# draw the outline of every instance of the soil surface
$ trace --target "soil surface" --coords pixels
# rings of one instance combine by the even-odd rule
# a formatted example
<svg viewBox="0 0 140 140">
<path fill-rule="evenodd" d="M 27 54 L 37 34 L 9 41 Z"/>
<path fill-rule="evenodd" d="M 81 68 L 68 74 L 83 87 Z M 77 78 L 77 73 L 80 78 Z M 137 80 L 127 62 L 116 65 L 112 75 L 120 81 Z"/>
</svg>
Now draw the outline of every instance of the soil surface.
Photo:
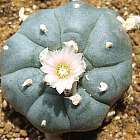
<svg viewBox="0 0 140 140">
<path fill-rule="evenodd" d="M 64 135 L 64 139 L 73 140 L 81 140 L 79 139 L 89 140 L 88 136 L 94 136 L 98 140 L 140 140 L 140 31 L 133 30 L 129 32 L 130 37 L 132 40 L 133 48 L 133 52 L 132 56 L 133 60 L 133 75 L 132 80 L 133 78 L 132 84 L 129 89 L 125 94 L 124 98 L 117 103 L 110 111 L 102 126 L 97 130 L 93 132 L 83 133 L 75 133 Z M 21 7 L 25 7 L 26 14 L 30 14 L 40 9 L 55 7 L 63 4 L 68 0 L 0 0 L 0 46 L 3 47 L 7 39 L 17 31 L 20 26 L 20 23 L 18 14 Z M 44 135 L 30 124 L 25 118 L 16 112 L 14 110 L 4 99 L 2 95 L 2 91 L 0 89 L 0 140 L 44 140 Z M 98 7 L 108 7 L 115 10 L 119 12 L 122 17 L 127 18 L 131 14 L 140 15 L 140 0 L 86 0 L 90 3 Z"/>
</svg>

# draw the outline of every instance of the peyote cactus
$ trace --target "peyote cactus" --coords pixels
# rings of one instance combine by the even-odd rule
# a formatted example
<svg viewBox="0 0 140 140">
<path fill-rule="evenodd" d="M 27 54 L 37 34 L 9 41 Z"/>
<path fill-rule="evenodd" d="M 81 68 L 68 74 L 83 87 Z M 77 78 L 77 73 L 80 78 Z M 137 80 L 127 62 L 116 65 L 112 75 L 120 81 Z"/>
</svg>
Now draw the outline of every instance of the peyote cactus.
<svg viewBox="0 0 140 140">
<path fill-rule="evenodd" d="M 27 18 L 23 23 L 19 31 L 8 40 L 6 45 L 2 51 L 0 62 L 2 87 L 6 98 L 15 109 L 15 110 L 23 115 L 36 127 L 41 131 L 45 133 L 60 133 L 76 131 L 86 131 L 98 128 L 102 123 L 111 106 L 120 98 L 131 83 L 131 45 L 128 37 L 121 24 L 117 19 L 118 14 L 111 10 L 103 8 L 98 9 L 82 2 L 73 1 L 66 5 L 53 9 L 41 10 Z M 83 54 L 84 61 L 86 62 L 86 68 L 85 73 L 81 76 L 77 86 L 76 92 L 81 96 L 80 104 L 76 105 L 72 104 L 72 102 L 62 94 L 58 94 L 56 90 L 43 82 L 44 74 L 40 69 L 41 65 L 39 58 L 40 53 L 46 48 L 51 51 L 58 50 L 62 47 L 64 42 L 68 42 L 72 40 L 78 44 L 78 51 Z"/>
</svg>

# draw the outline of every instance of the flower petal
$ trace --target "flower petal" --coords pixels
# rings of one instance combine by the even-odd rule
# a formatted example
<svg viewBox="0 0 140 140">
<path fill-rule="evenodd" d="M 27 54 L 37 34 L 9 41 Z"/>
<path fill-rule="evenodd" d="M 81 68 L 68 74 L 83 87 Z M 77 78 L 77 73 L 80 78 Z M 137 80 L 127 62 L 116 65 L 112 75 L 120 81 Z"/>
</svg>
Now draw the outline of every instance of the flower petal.
<svg viewBox="0 0 140 140">
<path fill-rule="evenodd" d="M 72 77 L 67 80 L 66 89 L 71 90 L 72 88 L 72 86 L 75 81 L 74 77 Z"/>
<path fill-rule="evenodd" d="M 39 58 L 42 65 L 46 64 L 46 56 L 47 58 L 49 51 L 47 47 L 46 49 L 45 49 L 40 53 Z"/>
<path fill-rule="evenodd" d="M 57 82 L 58 80 L 58 78 L 54 75 L 50 74 L 46 74 L 48 75 L 45 75 L 44 81 L 50 84 L 50 85 Z"/>
<path fill-rule="evenodd" d="M 54 74 L 55 72 L 55 68 L 54 67 L 43 65 L 45 66 L 43 66 L 40 68 L 42 72 L 49 74 Z"/>
<path fill-rule="evenodd" d="M 79 80 L 79 78 L 84 72 L 86 68 L 85 62 L 83 58 L 83 54 L 81 53 L 76 53 L 76 52 L 71 46 L 67 46 L 60 50 L 52 51 L 48 51 L 48 49 L 44 49 L 40 54 L 39 58 L 42 65 L 42 67 L 40 68 L 43 72 L 47 74 L 44 79 L 51 87 L 56 88 L 56 89 L 60 95 L 65 89 L 71 90 L 74 82 Z M 57 65 L 59 65 L 59 64 L 63 66 L 68 65 L 67 69 L 68 68 L 70 68 L 66 71 L 70 71 L 68 76 L 65 77 L 57 75 Z M 62 67 L 63 68 L 65 72 L 65 67 Z M 60 66 L 60 71 L 61 69 L 61 67 Z"/>
<path fill-rule="evenodd" d="M 65 89 L 65 86 L 63 82 L 61 81 L 60 81 L 55 84 L 56 90 L 57 90 L 59 94 L 63 93 Z"/>
</svg>

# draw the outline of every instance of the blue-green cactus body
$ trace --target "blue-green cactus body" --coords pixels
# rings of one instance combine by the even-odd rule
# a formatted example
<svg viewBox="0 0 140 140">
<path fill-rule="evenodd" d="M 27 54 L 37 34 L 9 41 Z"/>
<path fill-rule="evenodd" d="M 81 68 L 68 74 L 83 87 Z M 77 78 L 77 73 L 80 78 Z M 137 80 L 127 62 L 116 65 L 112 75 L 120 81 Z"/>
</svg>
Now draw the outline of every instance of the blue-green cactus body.
<svg viewBox="0 0 140 140">
<path fill-rule="evenodd" d="M 31 15 L 21 26 L 19 31 L 6 42 L 10 49 L 6 50 L 3 50 L 1 56 L 0 63 L 2 78 L 2 86 L 5 96 L 15 109 L 17 111 L 24 115 L 33 125 L 43 132 L 55 133 L 59 133 L 75 131 L 86 131 L 98 128 L 100 126 L 111 106 L 120 98 L 131 82 L 131 45 L 128 37 L 117 18 L 118 15 L 114 12 L 108 9 L 100 9 L 81 3 L 79 8 L 74 7 L 75 2 L 72 2 L 67 5 L 54 9 L 41 10 L 37 13 Z M 47 47 L 51 50 L 61 49 L 63 42 L 73 40 L 78 43 L 79 51 L 83 53 L 87 68 L 83 76 L 80 80 L 77 92 L 81 95 L 82 99 L 80 104 L 78 106 L 74 106 L 69 99 L 64 98 L 64 96 L 58 94 L 56 90 L 44 85 L 43 81 L 44 75 L 40 70 L 41 65 L 39 61 L 39 55 L 42 50 Z M 108 86 L 108 89 L 104 92 L 100 94 L 99 87 L 101 82 L 105 82 Z M 23 88 L 22 85 L 26 79 L 32 79 L 33 84 L 27 88 Z M 49 31 L 43 34 L 40 30 L 40 24 L 45 24 Z M 106 48 L 106 42 L 112 42 L 112 48 Z M 42 127 L 41 122 L 46 119 L 46 125 Z"/>
</svg>

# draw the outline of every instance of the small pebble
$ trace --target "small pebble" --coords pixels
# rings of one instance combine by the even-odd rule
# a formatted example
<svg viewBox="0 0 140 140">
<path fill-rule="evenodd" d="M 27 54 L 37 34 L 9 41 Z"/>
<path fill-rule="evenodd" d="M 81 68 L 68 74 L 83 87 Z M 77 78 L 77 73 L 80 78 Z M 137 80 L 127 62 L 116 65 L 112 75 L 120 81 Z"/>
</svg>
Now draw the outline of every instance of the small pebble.
<svg viewBox="0 0 140 140">
<path fill-rule="evenodd" d="M 139 84 L 135 84 L 135 88 L 137 92 L 140 92 L 140 84 L 138 83 Z"/>
<path fill-rule="evenodd" d="M 124 119 L 126 119 L 128 116 L 129 115 L 125 113 L 122 117 Z"/>
<path fill-rule="evenodd" d="M 135 57 L 136 56 L 135 53 L 132 53 L 132 57 Z"/>
<path fill-rule="evenodd" d="M 16 138 L 20 137 L 20 133 L 14 133 L 11 135 L 15 138 Z"/>
<path fill-rule="evenodd" d="M 27 137 L 28 134 L 27 133 L 25 130 L 20 130 L 20 135 L 23 137 Z"/>
<path fill-rule="evenodd" d="M 117 116 L 113 119 L 117 120 L 120 120 L 120 116 Z"/>
<path fill-rule="evenodd" d="M 136 63 L 132 63 L 132 68 L 135 68 L 136 67 Z"/>
<path fill-rule="evenodd" d="M 4 128 L 4 122 L 0 122 L 0 128 Z"/>
<path fill-rule="evenodd" d="M 4 129 L 6 133 L 10 132 L 12 128 L 11 122 L 7 122 L 5 125 Z"/>
<path fill-rule="evenodd" d="M 37 5 L 34 4 L 32 7 L 34 10 L 37 9 Z"/>
<path fill-rule="evenodd" d="M 32 9 L 30 8 L 26 8 L 27 13 L 28 12 L 31 12 L 32 14 Z"/>
<path fill-rule="evenodd" d="M 114 111 L 110 111 L 112 112 L 108 112 L 107 117 L 111 117 L 115 115 L 117 113 Z"/>
<path fill-rule="evenodd" d="M 6 109 L 8 104 L 7 105 L 7 101 L 5 99 L 2 104 L 3 109 Z"/>
</svg>

